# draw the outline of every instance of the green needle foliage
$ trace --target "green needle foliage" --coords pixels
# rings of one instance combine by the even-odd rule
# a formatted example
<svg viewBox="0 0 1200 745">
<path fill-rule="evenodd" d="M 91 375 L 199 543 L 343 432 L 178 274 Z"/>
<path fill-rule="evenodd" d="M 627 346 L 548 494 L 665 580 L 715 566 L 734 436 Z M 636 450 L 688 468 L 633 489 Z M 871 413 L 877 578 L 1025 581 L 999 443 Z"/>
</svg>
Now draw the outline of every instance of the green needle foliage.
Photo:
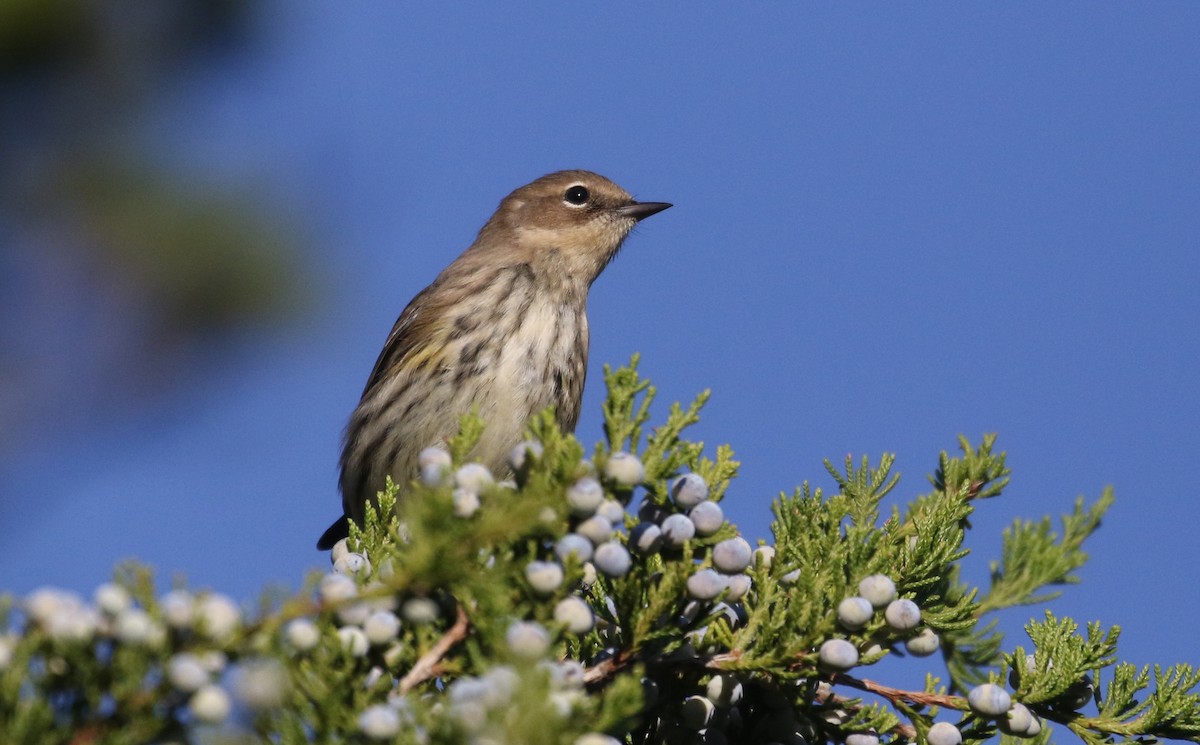
<svg viewBox="0 0 1200 745">
<path fill-rule="evenodd" d="M 718 507 L 739 467 L 727 445 L 709 451 L 684 437 L 709 395 L 671 407 L 663 424 L 650 423 L 654 388 L 638 374 L 636 357 L 628 367 L 606 371 L 605 440 L 588 452 L 573 436 L 559 431 L 550 412 L 535 419 L 510 473 L 472 481 L 461 471 L 485 424 L 469 416 L 447 448 L 453 466 L 414 485 L 399 504 L 394 483 L 335 554 L 334 572 L 312 576 L 296 595 L 267 595 L 250 611 L 215 593 L 178 588 L 159 596 L 148 569 L 124 565 L 91 602 L 52 589 L 0 601 L 0 743 L 516 743 L 765 743 L 870 745 L 948 740 L 1046 743 L 1068 731 L 1090 745 L 1165 738 L 1200 742 L 1200 672 L 1187 665 L 1138 669 L 1117 660 L 1118 631 L 1046 613 L 1026 626 L 1031 650 L 1006 643 L 994 621 L 996 611 L 1050 601 L 1086 560 L 1082 547 L 1113 500 L 1109 491 L 1091 505 L 1079 499 L 1060 522 L 1019 520 L 1007 529 L 987 587 L 972 587 L 960 578 L 972 514 L 981 501 L 1001 496 L 1010 473 L 992 435 L 940 456 L 928 491 L 886 510 L 881 503 L 901 486 L 890 455 L 825 465 L 837 488 L 829 494 L 806 483 L 773 502 L 772 543 L 751 550 Z M 922 689 L 890 687 L 867 668 L 895 653 L 927 668 Z M 701 476 L 708 492 L 686 498 L 675 482 L 684 472 Z M 629 454 L 636 456 L 642 475 L 632 483 Z"/>
</svg>

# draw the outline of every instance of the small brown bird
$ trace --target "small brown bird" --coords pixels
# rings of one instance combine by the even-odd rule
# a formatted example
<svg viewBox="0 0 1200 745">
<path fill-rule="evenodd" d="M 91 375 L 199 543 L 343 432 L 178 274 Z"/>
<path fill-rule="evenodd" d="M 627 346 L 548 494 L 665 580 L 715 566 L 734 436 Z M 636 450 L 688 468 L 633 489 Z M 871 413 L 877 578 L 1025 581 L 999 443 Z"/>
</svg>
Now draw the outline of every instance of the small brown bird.
<svg viewBox="0 0 1200 745">
<path fill-rule="evenodd" d="M 403 491 L 418 474 L 418 453 L 456 434 L 460 417 L 475 409 L 487 425 L 471 457 L 496 472 L 503 472 L 507 455 L 521 439 L 529 418 L 553 404 L 560 427 L 573 432 L 580 412 L 589 342 L 586 302 L 590 286 L 617 253 L 623 241 L 638 221 L 672 206 L 665 202 L 638 202 L 612 181 L 589 171 L 573 170 L 549 174 L 507 195 L 471 245 L 404 309 L 387 339 L 347 427 L 341 459 L 341 487 L 344 515 L 320 537 L 317 548 L 328 549 L 348 533 L 348 520 L 362 523 L 367 499 L 374 500 L 389 474 Z"/>
</svg>

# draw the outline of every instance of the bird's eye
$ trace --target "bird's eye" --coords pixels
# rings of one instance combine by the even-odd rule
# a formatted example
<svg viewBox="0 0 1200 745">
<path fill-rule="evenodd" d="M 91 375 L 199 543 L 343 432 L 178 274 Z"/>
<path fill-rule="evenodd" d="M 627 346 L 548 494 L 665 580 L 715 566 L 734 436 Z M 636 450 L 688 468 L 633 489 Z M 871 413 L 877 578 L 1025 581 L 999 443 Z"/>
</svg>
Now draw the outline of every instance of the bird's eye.
<svg viewBox="0 0 1200 745">
<path fill-rule="evenodd" d="M 564 196 L 564 201 L 573 206 L 582 206 L 588 202 L 590 194 L 587 188 L 582 185 L 574 185 L 567 190 Z"/>
</svg>

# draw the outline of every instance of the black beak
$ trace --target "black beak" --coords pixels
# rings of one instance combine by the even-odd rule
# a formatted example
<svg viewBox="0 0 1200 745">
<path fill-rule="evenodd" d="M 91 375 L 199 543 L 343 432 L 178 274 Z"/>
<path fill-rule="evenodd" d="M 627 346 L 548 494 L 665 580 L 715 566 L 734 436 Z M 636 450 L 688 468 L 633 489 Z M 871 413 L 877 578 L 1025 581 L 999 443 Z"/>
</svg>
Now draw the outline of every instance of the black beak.
<svg viewBox="0 0 1200 745">
<path fill-rule="evenodd" d="M 662 211 L 672 206 L 670 203 L 656 202 L 634 202 L 615 210 L 620 214 L 627 217 L 632 217 L 638 221 Z"/>
</svg>

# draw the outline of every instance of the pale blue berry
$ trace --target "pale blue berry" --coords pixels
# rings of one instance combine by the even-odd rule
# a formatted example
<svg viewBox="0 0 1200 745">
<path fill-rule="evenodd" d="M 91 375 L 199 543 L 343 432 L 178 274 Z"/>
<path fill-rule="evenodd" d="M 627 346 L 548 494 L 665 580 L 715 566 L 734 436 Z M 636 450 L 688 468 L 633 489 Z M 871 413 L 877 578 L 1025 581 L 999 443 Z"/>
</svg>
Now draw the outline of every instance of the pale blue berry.
<svg viewBox="0 0 1200 745">
<path fill-rule="evenodd" d="M 365 575 L 370 573 L 371 568 L 370 563 L 364 554 L 348 552 L 339 557 L 333 564 L 333 571 L 339 574 L 354 576 L 361 574 Z"/>
<path fill-rule="evenodd" d="M 308 651 L 316 647 L 320 640 L 320 634 L 315 624 L 307 618 L 297 618 L 290 621 L 284 626 L 283 635 L 287 644 L 297 651 Z"/>
<path fill-rule="evenodd" d="M 196 606 L 197 617 L 201 631 L 212 639 L 224 639 L 230 637 L 241 625 L 241 614 L 237 604 L 225 594 L 213 593 L 201 597 Z"/>
<path fill-rule="evenodd" d="M 369 707 L 359 714 L 357 723 L 359 731 L 369 739 L 378 740 L 389 740 L 399 733 L 401 723 L 399 714 L 392 706 L 377 704 Z"/>
<path fill-rule="evenodd" d="M 673 502 L 682 509 L 687 510 L 707 500 L 709 495 L 709 489 L 704 479 L 696 473 L 686 473 L 674 479 L 670 487 L 670 495 Z"/>
<path fill-rule="evenodd" d="M 496 665 L 489 669 L 481 678 L 486 687 L 483 697 L 484 703 L 490 708 L 494 708 L 508 704 L 520 683 L 520 675 L 509 665 Z"/>
<path fill-rule="evenodd" d="M 398 636 L 400 628 L 400 621 L 394 613 L 384 610 L 379 610 L 370 614 L 363 623 L 363 630 L 368 640 L 372 645 L 381 646 L 393 640 Z"/>
<path fill-rule="evenodd" d="M 597 515 L 607 520 L 617 529 L 623 528 L 625 517 L 625 510 L 623 506 L 619 501 L 610 498 L 602 501 L 596 512 Z"/>
<path fill-rule="evenodd" d="M 468 463 L 459 468 L 454 475 L 455 484 L 460 488 L 480 495 L 494 484 L 494 477 L 487 467 L 479 463 Z"/>
<path fill-rule="evenodd" d="M 632 454 L 622 451 L 618 451 L 611 454 L 604 467 L 605 476 L 620 487 L 631 488 L 642 482 L 645 476 L 644 468 L 640 460 Z"/>
<path fill-rule="evenodd" d="M 192 717 L 195 721 L 206 724 L 219 724 L 225 721 L 231 710 L 231 702 L 227 693 L 218 686 L 209 684 L 196 691 L 189 700 L 188 707 Z"/>
<path fill-rule="evenodd" d="M 449 476 L 452 463 L 450 454 L 445 450 L 439 447 L 430 447 L 422 450 L 418 456 L 418 462 L 422 484 L 431 487 L 437 487 L 446 484 L 449 480 Z"/>
<path fill-rule="evenodd" d="M 173 656 L 167 664 L 166 676 L 169 683 L 177 690 L 187 693 L 192 693 L 210 683 L 209 672 L 195 655 L 188 653 L 180 653 Z"/>
<path fill-rule="evenodd" d="M 420 468 L 420 480 L 424 485 L 435 488 L 448 484 L 450 480 L 450 473 L 448 468 L 438 465 L 427 465 Z"/>
<path fill-rule="evenodd" d="M 948 722 L 937 722 L 931 726 L 927 733 L 927 739 L 928 745 L 961 745 L 962 741 L 962 735 L 959 729 L 954 725 Z"/>
<path fill-rule="evenodd" d="M 349 546 L 349 538 L 342 538 L 336 542 L 330 551 L 330 555 L 331 563 L 335 564 L 339 559 L 348 554 L 351 553 Z"/>
<path fill-rule="evenodd" d="M 81 607 L 73 610 L 67 609 L 57 612 L 46 621 L 45 628 L 50 637 L 59 641 L 82 642 L 90 641 L 94 636 L 100 621 L 99 614 L 87 607 Z"/>
<path fill-rule="evenodd" d="M 752 585 L 752 580 L 750 576 L 743 574 L 735 574 L 728 577 L 728 592 L 725 598 L 730 602 L 737 602 L 743 599 L 750 589 Z"/>
<path fill-rule="evenodd" d="M 741 701 L 743 694 L 743 686 L 736 676 L 731 674 L 719 674 L 713 676 L 706 685 L 706 696 L 719 708 L 725 709 L 736 705 Z"/>
<path fill-rule="evenodd" d="M 754 552 L 754 558 L 755 566 L 760 566 L 765 569 L 769 569 L 773 562 L 776 552 L 775 548 L 770 545 L 761 545 L 756 548 Z"/>
<path fill-rule="evenodd" d="M 123 587 L 114 583 L 105 583 L 96 588 L 93 597 L 95 603 L 101 611 L 110 616 L 116 616 L 132 606 L 132 598 L 129 592 Z"/>
<path fill-rule="evenodd" d="M 873 615 L 873 608 L 870 602 L 864 598 L 855 596 L 843 599 L 838 605 L 837 614 L 839 622 L 843 627 L 852 630 L 857 630 L 862 628 L 869 622 Z"/>
<path fill-rule="evenodd" d="M 116 618 L 114 624 L 114 630 L 116 638 L 126 644 L 139 646 L 143 645 L 151 646 L 164 638 L 164 631 L 145 611 L 139 608 L 130 607 L 121 612 Z"/>
<path fill-rule="evenodd" d="M 536 659 L 544 656 L 549 648 L 550 642 L 550 636 L 547 630 L 538 623 L 529 621 L 514 621 L 508 628 L 505 637 L 509 649 L 515 656 L 525 659 Z"/>
<path fill-rule="evenodd" d="M 585 537 L 575 533 L 568 533 L 557 542 L 554 550 L 559 559 L 564 561 L 573 554 L 579 561 L 590 561 L 594 551 L 592 542 Z"/>
<path fill-rule="evenodd" d="M 713 564 L 717 570 L 727 574 L 733 574 L 741 572 L 749 567 L 752 557 L 752 550 L 748 542 L 739 536 L 717 543 L 713 548 Z"/>
<path fill-rule="evenodd" d="M 542 561 L 532 561 L 525 567 L 525 577 L 535 592 L 543 596 L 551 594 L 561 586 L 564 578 L 563 568 L 558 563 Z"/>
<path fill-rule="evenodd" d="M 985 717 L 993 719 L 1003 717 L 1012 706 L 1011 695 L 998 685 L 990 683 L 985 683 L 971 689 L 968 694 L 968 704 L 975 713 Z"/>
<path fill-rule="evenodd" d="M 1013 703 L 1012 707 L 1007 711 L 1004 717 L 998 720 L 999 728 L 1005 733 L 1022 737 L 1031 736 L 1031 732 L 1035 727 L 1036 717 L 1022 703 Z M 1035 728 L 1040 732 L 1040 724 Z"/>
<path fill-rule="evenodd" d="M 595 623 L 594 614 L 589 605 L 579 597 L 571 596 L 557 602 L 554 611 L 554 619 L 565 626 L 572 633 L 578 635 L 586 633 L 592 629 Z"/>
<path fill-rule="evenodd" d="M 41 587 L 31 592 L 24 598 L 23 605 L 26 614 L 31 618 L 40 623 L 44 623 L 57 613 L 64 610 L 73 610 L 85 607 L 84 601 L 75 593 L 51 587 Z"/>
<path fill-rule="evenodd" d="M 552 686 L 559 689 L 582 689 L 585 684 L 586 669 L 580 661 L 569 659 L 558 662 L 551 663 L 549 667 Z"/>
<path fill-rule="evenodd" d="M 695 600 L 707 601 L 716 598 L 727 586 L 727 579 L 719 573 L 711 569 L 701 569 L 690 576 L 686 583 L 688 595 Z"/>
<path fill-rule="evenodd" d="M 440 610 L 436 602 L 430 599 L 421 597 L 414 597 L 404 602 L 401 608 L 401 615 L 407 621 L 414 624 L 423 625 L 432 623 L 440 617 Z"/>
<path fill-rule="evenodd" d="M 598 570 L 607 576 L 614 577 L 622 577 L 630 570 L 632 561 L 629 551 L 617 541 L 610 541 L 599 545 L 596 549 L 593 562 Z"/>
<path fill-rule="evenodd" d="M 909 654 L 919 657 L 929 656 L 936 652 L 940 646 L 940 638 L 931 628 L 923 628 L 918 635 L 909 639 L 905 643 L 905 647 Z"/>
<path fill-rule="evenodd" d="M 724 523 L 724 512 L 718 503 L 705 501 L 697 505 L 689 511 L 688 516 L 695 527 L 696 533 L 702 536 L 710 535 L 718 531 Z"/>
<path fill-rule="evenodd" d="M 821 644 L 818 654 L 819 660 L 823 666 L 830 669 L 840 671 L 848 670 L 858 664 L 859 657 L 857 649 L 849 641 L 842 639 L 829 639 Z"/>
<path fill-rule="evenodd" d="M 369 642 L 365 634 L 362 629 L 356 626 L 342 626 L 337 632 L 342 648 L 348 652 L 354 657 L 360 657 L 365 656 L 369 648 Z"/>
<path fill-rule="evenodd" d="M 658 525 L 648 522 L 641 522 L 630 531 L 630 546 L 636 551 L 642 554 L 650 554 L 658 551 L 662 543 L 662 532 Z"/>
<path fill-rule="evenodd" d="M 458 517 L 466 519 L 471 517 L 479 510 L 481 503 L 478 493 L 474 491 L 460 487 L 454 490 L 452 496 L 452 503 L 454 514 Z"/>
<path fill-rule="evenodd" d="M 509 455 L 508 462 L 514 472 L 520 472 L 525 466 L 530 455 L 535 459 L 540 459 L 543 454 L 543 447 L 540 442 L 527 440 L 520 443 L 512 449 Z"/>
<path fill-rule="evenodd" d="M 598 515 L 594 515 L 584 520 L 575 528 L 575 532 L 587 538 L 594 545 L 598 545 L 603 543 L 611 538 L 613 532 L 612 525 L 608 520 Z"/>
<path fill-rule="evenodd" d="M 589 560 L 582 565 L 583 573 L 581 580 L 581 584 L 584 589 L 590 589 L 595 583 L 597 579 L 597 571 L 594 564 Z"/>
<path fill-rule="evenodd" d="M 671 514 L 664 519 L 661 528 L 662 537 L 665 543 L 672 547 L 680 547 L 695 536 L 696 528 L 693 522 L 687 516 L 680 514 Z"/>
<path fill-rule="evenodd" d="M 874 608 L 883 608 L 896 598 L 896 590 L 894 582 L 887 575 L 876 574 L 867 577 L 860 581 L 858 589 L 860 596 L 866 598 Z"/>
<path fill-rule="evenodd" d="M 467 676 L 456 680 L 447 687 L 447 696 L 450 702 L 455 705 L 474 701 L 483 701 L 489 696 L 489 684 L 480 678 Z"/>
<path fill-rule="evenodd" d="M 907 631 L 915 628 L 920 624 L 921 616 L 920 610 L 916 603 L 908 599 L 901 599 L 890 602 L 885 611 L 885 619 L 890 627 L 898 631 Z"/>
<path fill-rule="evenodd" d="M 1024 737 L 1031 738 L 1038 736 L 1042 730 L 1042 721 L 1036 714 L 1031 713 L 1031 720 L 1027 728 L 1024 733 Z"/>
<path fill-rule="evenodd" d="M 869 732 L 855 732 L 847 735 L 845 739 L 845 745 L 879 745 L 880 740 L 877 734 Z"/>
<path fill-rule="evenodd" d="M 195 601 L 193 595 L 186 590 L 177 589 L 168 592 L 161 597 L 159 603 L 165 621 L 171 628 L 182 630 L 191 628 L 195 617 Z"/>
<path fill-rule="evenodd" d="M 568 507 L 572 515 L 578 517 L 587 517 L 593 515 L 605 500 L 603 489 L 599 482 L 593 477 L 583 477 L 567 488 L 566 497 Z"/>
<path fill-rule="evenodd" d="M 420 451 L 418 455 L 418 464 L 423 467 L 430 465 L 434 465 L 446 468 L 450 468 L 452 464 L 451 454 L 443 448 L 434 446 L 425 448 Z"/>
<path fill-rule="evenodd" d="M 361 626 L 366 620 L 372 611 L 371 606 L 364 602 L 354 602 L 340 605 L 336 610 L 336 614 L 340 622 L 347 625 Z"/>
<path fill-rule="evenodd" d="M 331 604 L 343 602 L 357 596 L 358 590 L 356 583 L 349 576 L 342 574 L 328 574 L 323 577 L 318 587 L 318 594 L 324 603 Z"/>
<path fill-rule="evenodd" d="M 258 657 L 245 660 L 239 663 L 234 680 L 234 692 L 238 699 L 251 710 L 261 712 L 281 706 L 289 687 L 288 673 L 278 659 Z"/>
<path fill-rule="evenodd" d="M 714 704 L 706 696 L 692 695 L 685 699 L 680 713 L 681 721 L 685 727 L 694 731 L 704 729 L 712 721 L 716 708 Z"/>
<path fill-rule="evenodd" d="M 1080 680 L 1070 686 L 1054 703 L 1058 706 L 1072 710 L 1079 710 L 1093 700 L 1095 689 L 1091 677 L 1085 674 Z"/>
</svg>

